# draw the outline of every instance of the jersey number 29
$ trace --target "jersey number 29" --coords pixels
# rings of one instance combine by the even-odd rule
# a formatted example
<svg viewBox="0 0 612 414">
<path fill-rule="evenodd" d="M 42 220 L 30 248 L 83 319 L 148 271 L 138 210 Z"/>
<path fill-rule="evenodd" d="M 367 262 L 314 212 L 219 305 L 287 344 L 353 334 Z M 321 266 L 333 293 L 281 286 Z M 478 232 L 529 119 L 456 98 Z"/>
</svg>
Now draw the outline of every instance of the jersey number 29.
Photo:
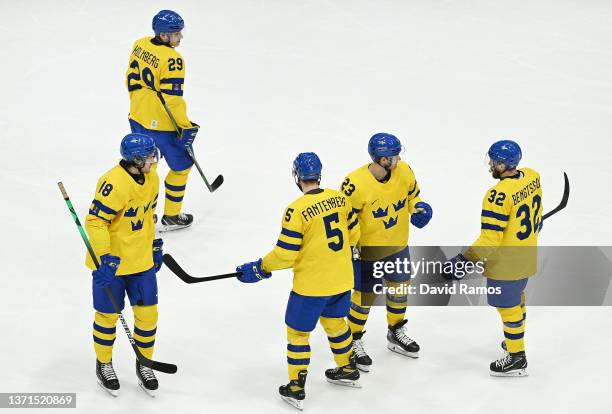
<svg viewBox="0 0 612 414">
<path fill-rule="evenodd" d="M 149 87 L 150 89 L 155 90 L 154 79 L 154 75 L 149 67 L 145 67 L 141 73 L 138 62 L 135 58 L 130 64 L 130 68 L 135 70 L 135 72 L 129 73 L 127 76 L 127 86 L 129 92 L 142 88 L 142 85 L 137 83 L 133 83 L 133 81 L 139 81 L 144 80 L 145 85 Z"/>
</svg>

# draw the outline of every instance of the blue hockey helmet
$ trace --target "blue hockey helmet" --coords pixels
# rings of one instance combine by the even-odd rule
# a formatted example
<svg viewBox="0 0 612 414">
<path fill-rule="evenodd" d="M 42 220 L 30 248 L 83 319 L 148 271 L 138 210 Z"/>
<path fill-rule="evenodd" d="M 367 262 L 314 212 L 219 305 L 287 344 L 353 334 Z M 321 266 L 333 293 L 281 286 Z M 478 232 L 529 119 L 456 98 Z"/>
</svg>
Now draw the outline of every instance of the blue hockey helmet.
<svg viewBox="0 0 612 414">
<path fill-rule="evenodd" d="M 522 152 L 520 146 L 515 142 L 511 140 L 500 140 L 491 145 L 488 151 L 488 158 L 495 164 L 504 164 L 509 169 L 513 169 L 517 167 L 522 157 Z"/>
<path fill-rule="evenodd" d="M 400 154 L 402 147 L 400 140 L 394 135 L 386 133 L 377 133 L 370 138 L 368 145 L 368 151 L 373 161 L 378 161 L 382 157 L 391 157 Z"/>
<path fill-rule="evenodd" d="M 312 152 L 298 154 L 293 163 L 293 175 L 297 180 L 308 181 L 320 180 L 322 168 L 322 164 L 318 156 Z"/>
<path fill-rule="evenodd" d="M 136 164 L 142 163 L 150 156 L 154 156 L 156 163 L 159 157 L 159 152 L 153 139 L 145 134 L 135 133 L 130 133 L 123 138 L 120 145 L 120 154 L 125 161 Z"/>
<path fill-rule="evenodd" d="M 152 26 L 154 32 L 157 37 L 162 33 L 172 33 L 181 31 L 184 27 L 184 22 L 180 15 L 174 11 L 168 10 L 162 10 L 153 17 Z"/>
</svg>

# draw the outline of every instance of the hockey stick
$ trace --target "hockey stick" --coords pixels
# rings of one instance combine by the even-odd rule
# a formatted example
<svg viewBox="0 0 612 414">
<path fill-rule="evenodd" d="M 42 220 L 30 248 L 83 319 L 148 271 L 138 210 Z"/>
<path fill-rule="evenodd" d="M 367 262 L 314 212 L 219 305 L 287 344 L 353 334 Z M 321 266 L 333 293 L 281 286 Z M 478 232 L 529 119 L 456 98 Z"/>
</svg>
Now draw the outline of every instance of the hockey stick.
<svg viewBox="0 0 612 414">
<path fill-rule="evenodd" d="M 222 175 L 218 175 L 211 185 L 208 181 L 195 157 L 191 146 L 186 148 L 186 151 L 198 170 L 205 184 L 210 192 L 214 192 L 216 189 L 222 185 L 224 181 L 224 177 Z M 157 91 L 157 95 L 159 98 L 173 125 L 178 135 L 180 135 L 180 129 L 177 124 L 175 119 L 167 105 L 160 91 Z"/>
<path fill-rule="evenodd" d="M 238 272 L 218 275 L 205 277 L 194 277 L 186 273 L 170 254 L 164 254 L 163 257 L 164 264 L 177 276 L 186 283 L 190 284 L 195 283 L 205 282 L 222 279 L 237 277 L 242 275 L 242 272 Z"/>
<path fill-rule="evenodd" d="M 177 372 L 177 366 L 175 365 L 151 360 L 145 357 L 140 351 L 137 346 L 125 319 L 122 314 L 115 297 L 114 296 L 110 286 L 106 286 L 105 291 L 111 301 L 116 314 L 117 313 L 122 325 L 127 336 L 135 353 L 139 363 L 154 370 L 166 373 L 173 374 Z M 71 202 L 62 182 L 58 182 L 58 186 L 67 205 L 70 212 L 97 270 L 100 266 L 86 233 Z"/>
<path fill-rule="evenodd" d="M 542 220 L 545 220 L 558 212 L 566 207 L 569 199 L 570 188 L 569 181 L 567 174 L 564 171 L 564 191 L 561 202 L 560 203 L 556 208 L 547 213 L 543 215 Z"/>
</svg>

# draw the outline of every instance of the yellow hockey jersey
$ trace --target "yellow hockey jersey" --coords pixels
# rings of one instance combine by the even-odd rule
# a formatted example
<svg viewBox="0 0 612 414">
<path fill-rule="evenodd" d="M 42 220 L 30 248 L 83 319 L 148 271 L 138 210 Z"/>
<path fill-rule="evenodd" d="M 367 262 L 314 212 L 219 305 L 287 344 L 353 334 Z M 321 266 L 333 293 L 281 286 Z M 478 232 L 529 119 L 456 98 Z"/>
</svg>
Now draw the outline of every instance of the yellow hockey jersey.
<svg viewBox="0 0 612 414">
<path fill-rule="evenodd" d="M 493 279 L 512 280 L 532 276 L 537 271 L 537 245 L 539 232 L 542 227 L 542 188 L 539 174 L 531 168 L 520 168 L 516 176 L 501 179 L 497 184 L 487 190 L 482 203 L 481 220 L 481 235 L 463 255 L 471 261 L 482 260 L 486 258 L 484 275 Z"/>
<path fill-rule="evenodd" d="M 338 191 L 330 189 L 317 189 L 306 193 L 288 206 L 282 219 L 282 229 L 276 247 L 262 259 L 262 269 L 267 272 L 292 267 L 294 272 L 293 289 L 296 293 L 307 296 L 329 296 L 344 292 L 353 288 L 354 283 L 351 246 L 355 246 L 359 238 L 360 228 L 358 220 L 347 197 Z"/>
<path fill-rule="evenodd" d="M 149 36 L 137 40 L 132 49 L 126 75 L 126 83 L 130 98 L 130 111 L 129 118 L 137 122 L 147 129 L 163 131 L 176 131 L 158 96 L 157 91 L 162 93 L 165 101 L 180 128 L 187 128 L 193 126 L 186 115 L 186 104 L 183 97 L 186 64 L 182 56 L 173 48 L 159 42 L 154 38 Z"/>
<path fill-rule="evenodd" d="M 357 212 L 361 228 L 361 235 L 359 243 L 361 247 L 381 246 L 398 247 L 395 249 L 387 250 L 385 255 L 392 254 L 403 249 L 408 243 L 410 216 L 414 211 L 415 204 L 422 201 L 419 196 L 420 190 L 414 174 L 408 164 L 400 160 L 386 183 L 379 182 L 370 172 L 367 164 L 348 174 L 340 188 L 349 199 L 355 212 Z M 383 257 L 368 257 L 368 252 L 372 253 L 377 249 L 362 249 L 362 258 L 369 260 L 381 259 Z"/>
<path fill-rule="evenodd" d="M 85 219 L 85 226 L 94 251 L 98 257 L 108 253 L 120 257 L 121 262 L 116 275 L 128 275 L 148 270 L 153 266 L 152 251 L 152 244 L 155 236 L 153 216 L 157 203 L 159 184 L 159 176 L 153 167 L 150 173 L 146 174 L 144 184 L 138 184 L 135 180 L 121 165 L 117 165 L 102 176 L 98 181 L 95 195 L 88 214 Z M 86 264 L 91 269 L 95 268 L 91 257 L 87 253 Z"/>
</svg>

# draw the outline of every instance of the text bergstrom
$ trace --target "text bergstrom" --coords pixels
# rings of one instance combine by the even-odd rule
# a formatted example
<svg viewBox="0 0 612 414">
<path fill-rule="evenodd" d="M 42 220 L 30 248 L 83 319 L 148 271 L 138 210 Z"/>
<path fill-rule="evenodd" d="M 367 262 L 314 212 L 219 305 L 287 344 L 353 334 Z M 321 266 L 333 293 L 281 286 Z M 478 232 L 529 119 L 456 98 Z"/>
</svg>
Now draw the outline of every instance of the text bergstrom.
<svg viewBox="0 0 612 414">
<path fill-rule="evenodd" d="M 416 262 L 412 261 L 407 258 L 396 258 L 395 261 L 375 261 L 373 267 L 373 276 L 377 278 L 381 278 L 387 275 L 394 274 L 410 274 L 413 279 L 417 273 L 439 275 L 443 273 L 452 273 L 459 277 L 463 277 L 467 274 L 484 272 L 484 262 L 480 261 L 474 262 L 457 262 L 454 265 L 448 262 L 436 261 L 426 261 L 424 258 Z"/>
</svg>

